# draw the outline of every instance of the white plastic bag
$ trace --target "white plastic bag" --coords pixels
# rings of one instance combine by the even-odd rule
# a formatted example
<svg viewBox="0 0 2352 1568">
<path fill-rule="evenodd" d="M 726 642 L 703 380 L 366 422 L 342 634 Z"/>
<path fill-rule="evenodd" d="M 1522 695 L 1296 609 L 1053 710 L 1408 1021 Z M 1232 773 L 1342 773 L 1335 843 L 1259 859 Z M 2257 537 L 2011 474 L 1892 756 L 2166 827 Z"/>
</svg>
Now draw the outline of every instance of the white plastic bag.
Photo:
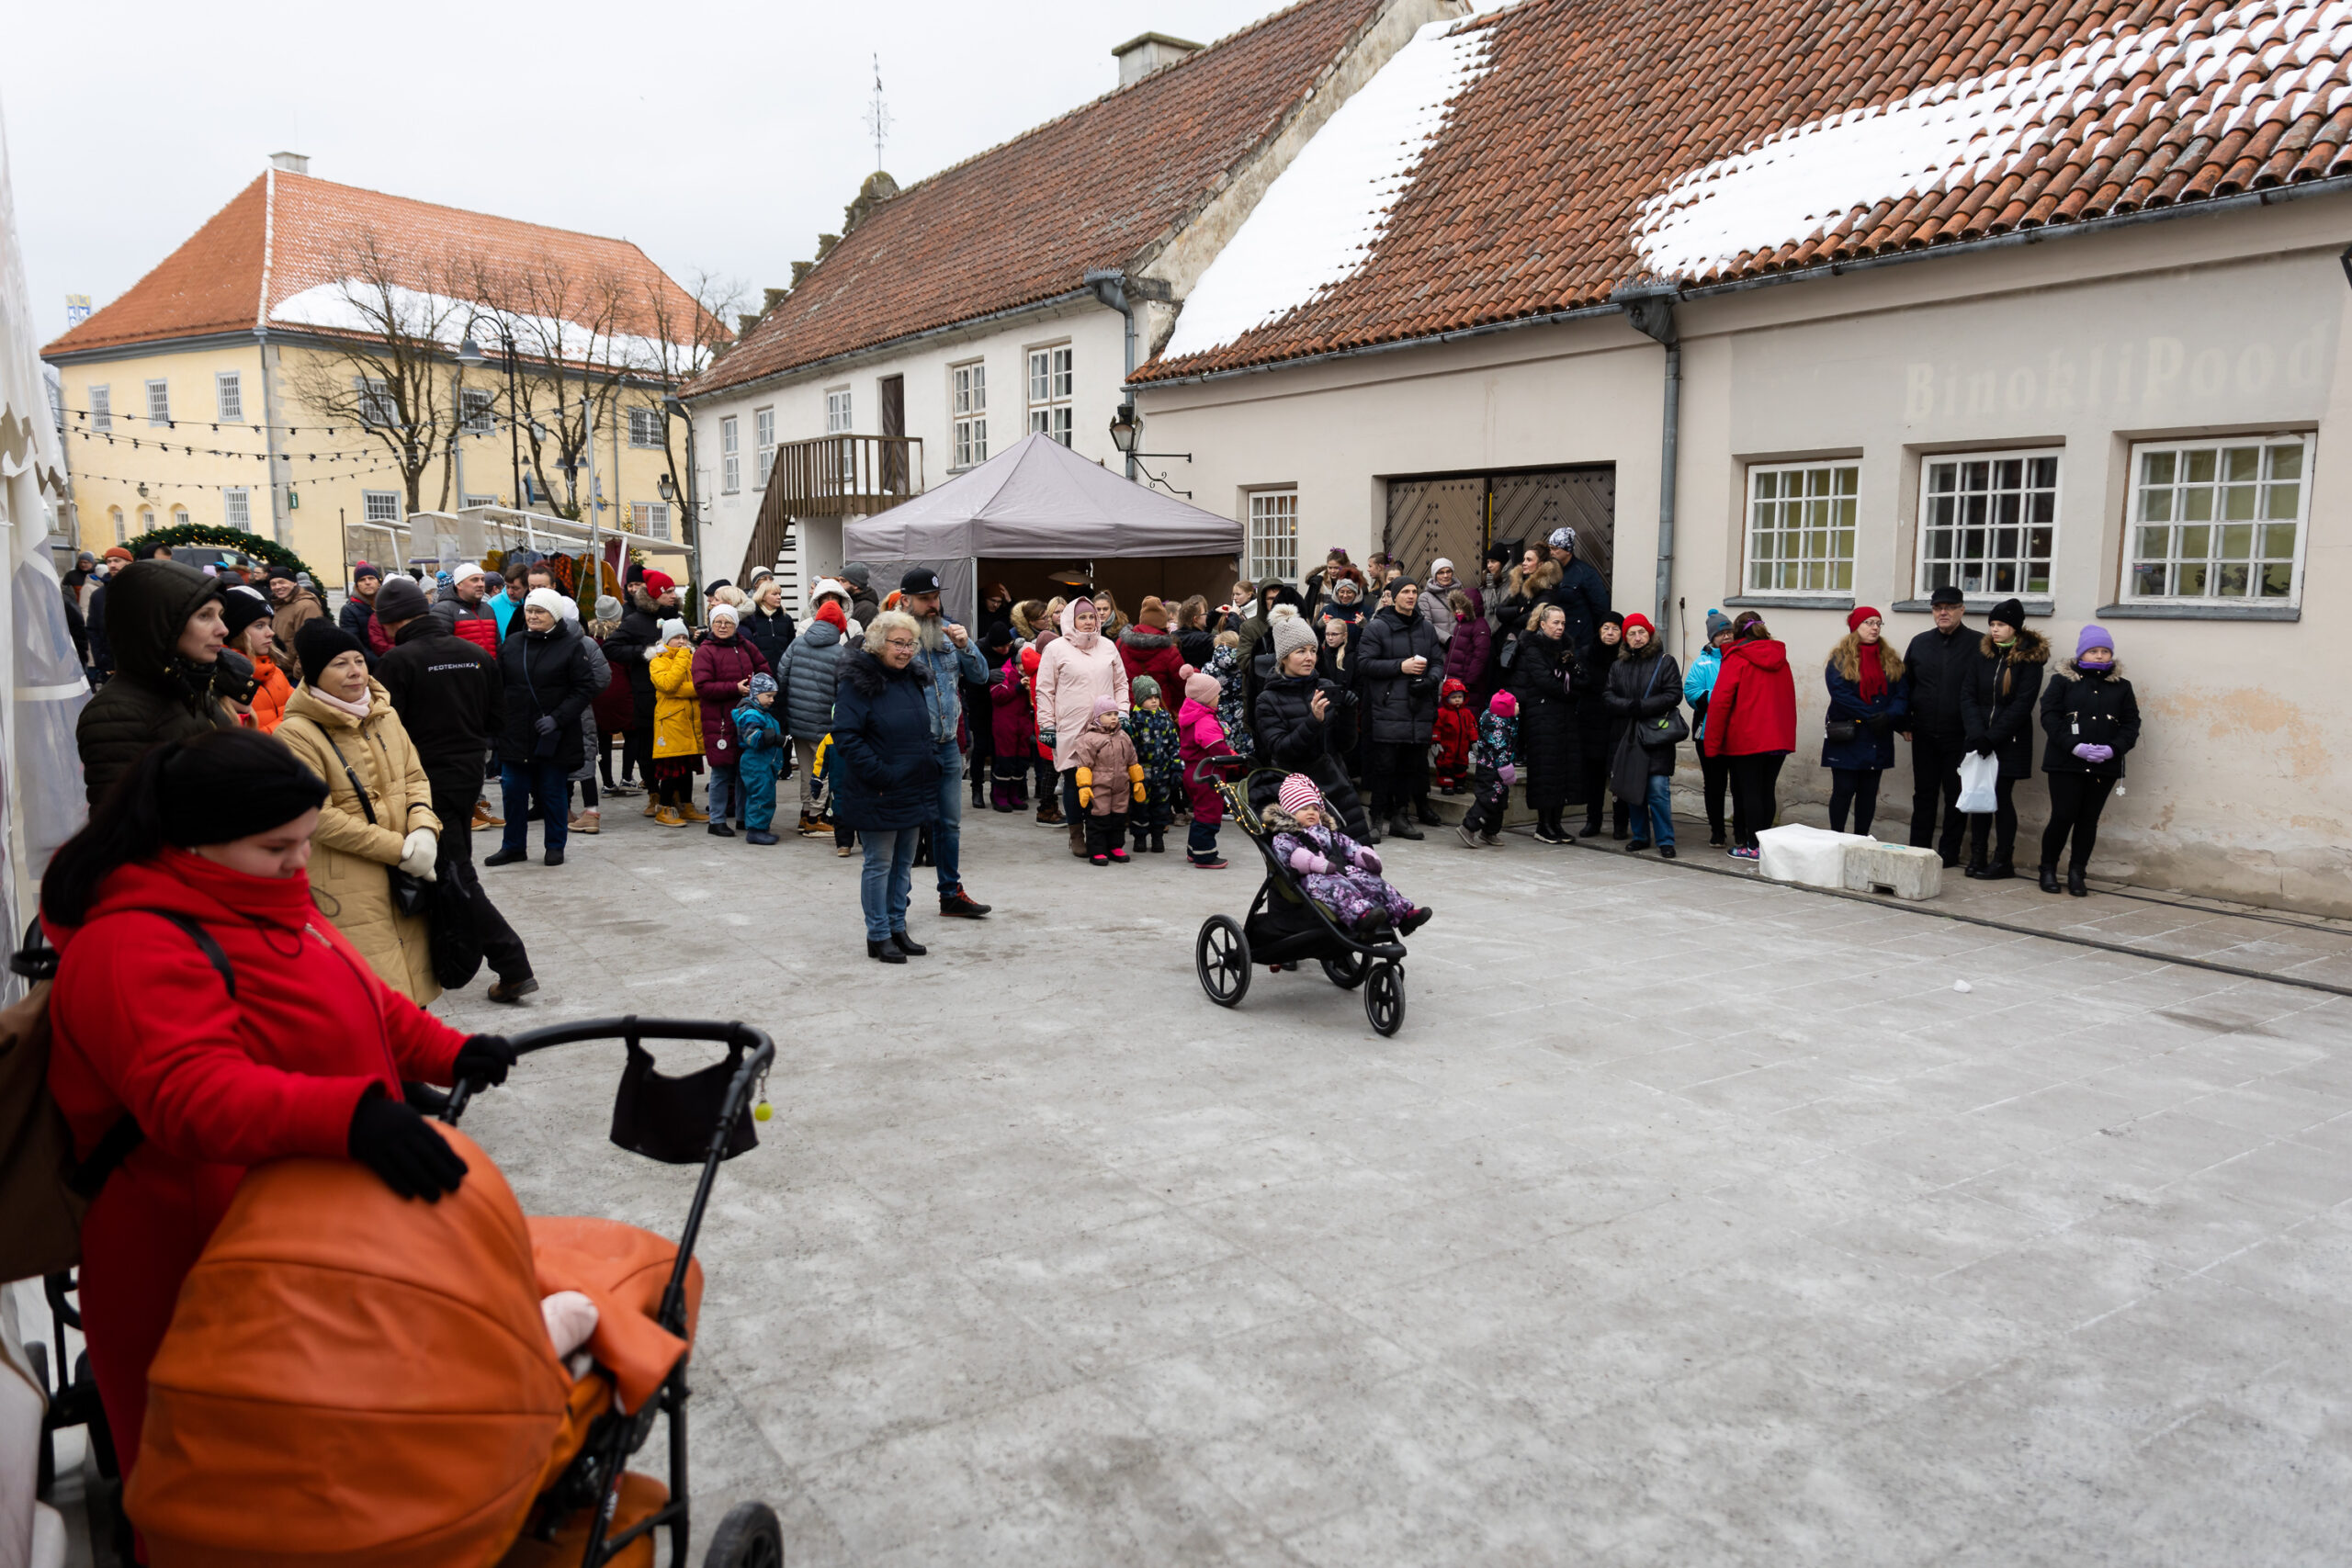
<svg viewBox="0 0 2352 1568">
<path fill-rule="evenodd" d="M 1998 756 L 1985 756 L 1971 751 L 1962 758 L 1959 767 L 1962 788 L 1955 808 L 1962 813 L 1974 815 L 1994 813 L 1996 808 L 1996 788 L 1999 768 Z"/>
</svg>

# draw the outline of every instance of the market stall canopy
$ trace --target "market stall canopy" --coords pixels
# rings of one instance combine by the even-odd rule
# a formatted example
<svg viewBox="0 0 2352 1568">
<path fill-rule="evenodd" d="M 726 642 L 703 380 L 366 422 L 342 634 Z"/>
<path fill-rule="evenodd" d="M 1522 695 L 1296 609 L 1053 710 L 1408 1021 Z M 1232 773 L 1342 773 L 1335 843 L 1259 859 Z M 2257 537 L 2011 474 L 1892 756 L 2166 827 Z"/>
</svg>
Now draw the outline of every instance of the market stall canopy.
<svg viewBox="0 0 2352 1568">
<path fill-rule="evenodd" d="M 987 557 L 1076 559 L 1238 555 L 1244 547 L 1243 525 L 1148 488 L 1080 457 L 1047 435 L 1034 433 L 998 456 L 944 484 L 871 518 L 850 522 L 844 528 L 842 554 L 853 560 L 935 562 Z"/>
</svg>

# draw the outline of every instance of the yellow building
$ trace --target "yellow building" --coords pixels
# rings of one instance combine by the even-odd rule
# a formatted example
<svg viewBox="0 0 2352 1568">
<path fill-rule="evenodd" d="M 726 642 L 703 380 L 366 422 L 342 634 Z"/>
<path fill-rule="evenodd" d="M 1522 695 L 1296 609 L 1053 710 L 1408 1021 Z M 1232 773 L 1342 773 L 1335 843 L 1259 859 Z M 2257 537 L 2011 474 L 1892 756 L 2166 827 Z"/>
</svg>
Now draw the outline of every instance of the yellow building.
<svg viewBox="0 0 2352 1568">
<path fill-rule="evenodd" d="M 724 328 L 632 243 L 409 200 L 312 178 L 299 154 L 277 153 L 267 170 L 134 286 L 42 351 L 62 378 L 64 442 L 73 480 L 70 532 L 93 551 L 176 523 L 225 526 L 277 540 L 339 587 L 356 560 L 384 561 L 409 513 L 494 504 L 582 517 L 590 494 L 589 429 L 601 527 L 669 541 L 686 538 L 686 427 L 663 400 L 725 336 Z"/>
</svg>

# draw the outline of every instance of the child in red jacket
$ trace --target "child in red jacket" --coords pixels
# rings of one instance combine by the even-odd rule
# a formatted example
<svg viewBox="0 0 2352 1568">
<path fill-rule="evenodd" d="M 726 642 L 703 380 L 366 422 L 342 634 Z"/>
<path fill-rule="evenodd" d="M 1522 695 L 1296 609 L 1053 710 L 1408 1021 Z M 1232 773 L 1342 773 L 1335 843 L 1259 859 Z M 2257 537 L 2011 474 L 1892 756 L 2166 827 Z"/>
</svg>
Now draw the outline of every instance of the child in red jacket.
<svg viewBox="0 0 2352 1568">
<path fill-rule="evenodd" d="M 990 805 L 995 811 L 1007 814 L 1026 808 L 1028 779 L 1034 764 L 1036 739 L 1033 702 L 1029 682 L 1036 663 L 1035 650 L 1025 649 L 1007 658 L 989 687 L 991 712 Z"/>
<path fill-rule="evenodd" d="M 1189 863 L 1197 869 L 1225 869 L 1228 863 L 1217 853 L 1217 832 L 1222 821 L 1222 801 L 1213 783 L 1200 775 L 1200 765 L 1206 758 L 1231 754 L 1231 745 L 1216 713 L 1223 689 L 1216 677 L 1188 665 L 1182 667 L 1183 701 L 1178 713 L 1179 751 L 1184 785 L 1192 808 L 1187 850 Z"/>
<path fill-rule="evenodd" d="M 1470 768 L 1473 749 L 1477 738 L 1476 717 L 1468 705 L 1467 687 L 1462 680 L 1449 678 L 1442 685 L 1441 703 L 1435 716 L 1434 750 L 1431 767 L 1432 782 L 1440 793 L 1450 795 L 1462 794 Z"/>
</svg>

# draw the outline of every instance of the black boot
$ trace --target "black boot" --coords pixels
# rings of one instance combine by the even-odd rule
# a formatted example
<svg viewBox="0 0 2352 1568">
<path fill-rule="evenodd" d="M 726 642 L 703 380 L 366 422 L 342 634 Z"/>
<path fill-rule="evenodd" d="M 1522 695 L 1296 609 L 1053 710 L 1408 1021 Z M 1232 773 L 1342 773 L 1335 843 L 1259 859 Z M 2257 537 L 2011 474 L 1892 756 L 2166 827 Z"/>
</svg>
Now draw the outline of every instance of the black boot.
<svg viewBox="0 0 2352 1568">
<path fill-rule="evenodd" d="M 868 956 L 888 964 L 903 964 L 907 962 L 907 957 L 889 938 L 877 941 L 867 939 Z"/>
<path fill-rule="evenodd" d="M 1987 864 L 1981 852 L 1972 852 L 1963 872 L 1965 877 L 1972 880 L 1984 879 L 1987 871 Z"/>
<path fill-rule="evenodd" d="M 1386 829 L 1387 836 L 1404 840 L 1418 840 L 1424 837 L 1419 828 L 1413 823 L 1407 812 L 1400 810 L 1392 816 Z"/>
<path fill-rule="evenodd" d="M 1421 826 L 1441 826 L 1443 820 L 1434 810 L 1425 797 L 1416 801 L 1415 813 L 1415 820 Z"/>
<path fill-rule="evenodd" d="M 2054 865 L 2045 863 L 2039 867 L 2039 883 L 2040 890 L 2046 894 L 2055 895 L 2061 891 Z"/>
<path fill-rule="evenodd" d="M 2078 864 L 2070 864 L 2066 876 L 2066 890 L 2072 897 L 2086 897 L 2088 892 L 2085 878 L 2085 866 Z"/>
<path fill-rule="evenodd" d="M 1999 880 L 2015 879 L 2016 874 L 2013 863 L 2009 859 L 2001 859 L 1994 863 L 1982 873 L 1982 880 Z"/>
<path fill-rule="evenodd" d="M 927 947 L 914 942 L 907 931 L 902 929 L 894 931 L 889 940 L 901 953 L 909 956 L 922 956 L 928 953 Z"/>
</svg>

